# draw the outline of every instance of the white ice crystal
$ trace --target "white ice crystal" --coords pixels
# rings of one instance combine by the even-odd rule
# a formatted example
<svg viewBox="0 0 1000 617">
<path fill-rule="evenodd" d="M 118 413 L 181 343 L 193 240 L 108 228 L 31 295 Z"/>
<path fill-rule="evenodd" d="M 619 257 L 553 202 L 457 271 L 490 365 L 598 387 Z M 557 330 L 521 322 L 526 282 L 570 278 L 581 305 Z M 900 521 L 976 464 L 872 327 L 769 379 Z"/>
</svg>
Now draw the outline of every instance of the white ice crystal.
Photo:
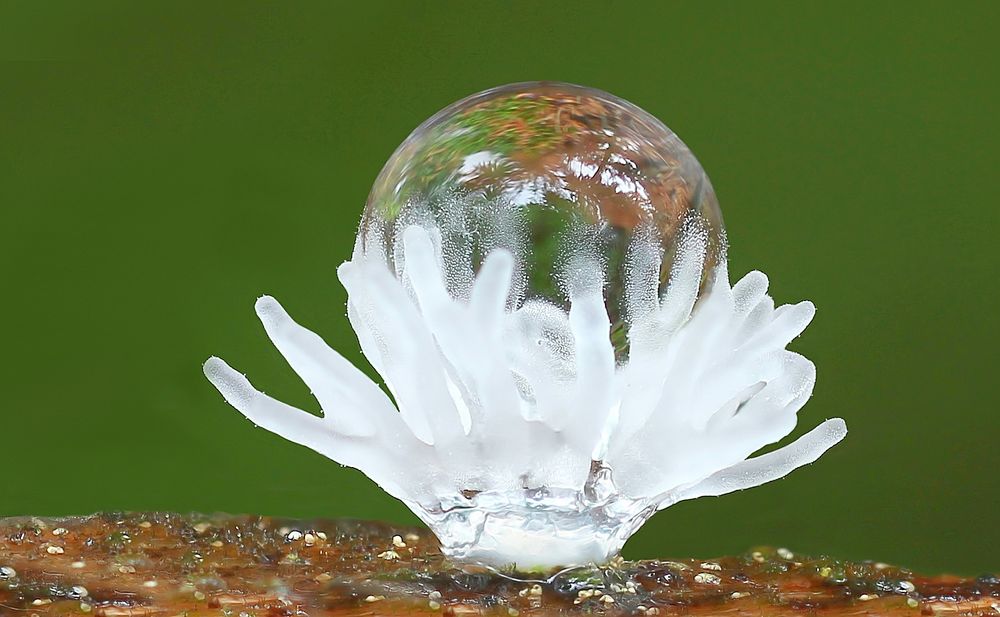
<svg viewBox="0 0 1000 617">
<path fill-rule="evenodd" d="M 349 316 L 363 351 L 392 396 L 315 335 L 292 320 L 273 297 L 263 296 L 255 307 L 271 340 L 310 388 L 324 410 L 322 418 L 291 407 L 256 390 L 244 376 L 216 357 L 206 362 L 205 373 L 227 401 L 256 424 L 362 472 L 413 510 L 437 535 L 449 556 L 497 565 L 550 566 L 606 561 L 657 510 L 691 498 L 722 494 L 763 484 L 813 461 L 847 434 L 843 419 L 829 419 L 790 445 L 752 459 L 748 456 L 790 434 L 815 382 L 814 364 L 785 348 L 810 322 L 815 310 L 810 302 L 774 307 L 764 274 L 753 271 L 731 287 L 724 264 L 703 284 L 706 237 L 694 230 L 681 236 L 665 293 L 658 294 L 661 254 L 658 243 L 638 235 L 630 248 L 625 301 L 630 326 L 628 359 L 617 364 L 610 340 L 601 262 L 580 256 L 568 270 L 569 312 L 536 298 L 512 307 L 509 298 L 516 260 L 506 249 L 495 249 L 484 260 L 467 295 L 449 292 L 438 229 L 413 224 L 402 231 L 394 269 L 388 265 L 384 246 L 358 244 L 353 258 L 337 271 L 349 295 Z"/>
</svg>

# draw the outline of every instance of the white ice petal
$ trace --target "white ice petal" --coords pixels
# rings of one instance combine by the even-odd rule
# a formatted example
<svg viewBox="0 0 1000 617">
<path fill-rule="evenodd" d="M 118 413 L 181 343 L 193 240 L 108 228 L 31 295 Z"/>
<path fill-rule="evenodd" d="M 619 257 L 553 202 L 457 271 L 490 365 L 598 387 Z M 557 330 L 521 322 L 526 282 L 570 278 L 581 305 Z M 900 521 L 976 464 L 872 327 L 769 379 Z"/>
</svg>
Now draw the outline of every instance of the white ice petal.
<svg viewBox="0 0 1000 617">
<path fill-rule="evenodd" d="M 801 334 L 815 316 L 815 307 L 812 302 L 804 301 L 794 305 L 784 305 L 775 309 L 770 322 L 747 340 L 741 347 L 770 350 L 783 348 L 795 338 Z"/>
<path fill-rule="evenodd" d="M 567 416 L 572 405 L 571 390 L 575 377 L 575 353 L 572 333 L 566 313 L 553 305 L 539 301 L 529 301 L 508 316 L 505 333 L 509 368 L 521 381 L 524 387 L 522 394 L 522 415 L 527 420 L 540 420 L 553 428 Z"/>
<path fill-rule="evenodd" d="M 204 365 L 204 374 L 220 392 L 228 403 L 242 413 L 256 425 L 278 434 L 291 441 L 305 445 L 331 458 L 335 458 L 336 442 L 344 440 L 342 436 L 316 416 L 276 400 L 255 389 L 245 377 L 219 358 L 213 356 Z"/>
<path fill-rule="evenodd" d="M 429 430 L 432 442 L 439 444 L 459 443 L 464 431 L 459 412 L 448 390 L 446 369 L 442 364 L 436 345 L 426 323 L 403 288 L 387 270 L 375 267 L 366 271 L 365 282 L 373 303 L 380 307 L 376 324 L 376 329 L 384 344 L 391 345 L 391 354 L 383 353 L 384 377 L 395 395 L 397 405 L 404 418 L 415 432 Z"/>
<path fill-rule="evenodd" d="M 357 435 L 371 435 L 377 430 L 388 431 L 392 424 L 399 423 L 398 413 L 384 393 L 364 374 L 324 342 L 321 337 L 296 323 L 273 297 L 263 296 L 256 302 L 255 309 L 271 340 L 296 372 L 310 388 L 319 401 L 328 420 L 332 421 L 341 433 Z"/>
<path fill-rule="evenodd" d="M 349 293 L 348 310 L 348 318 L 357 337 L 363 353 L 370 364 L 384 378 L 385 373 L 382 350 L 373 328 L 373 314 L 377 309 L 372 305 L 369 295 L 365 291 L 365 286 L 362 279 L 363 275 L 360 258 L 355 262 L 345 262 L 338 267 L 337 272 L 340 282 Z"/>
<path fill-rule="evenodd" d="M 410 226 L 403 234 L 403 253 L 405 261 L 404 272 L 414 291 L 422 311 L 426 315 L 451 306 L 455 304 L 448 292 L 443 279 L 442 267 L 435 254 L 434 245 L 427 230 L 418 226 Z"/>
<path fill-rule="evenodd" d="M 513 257 L 510 252 L 504 249 L 496 249 L 486 257 L 472 286 L 471 297 L 469 305 L 476 323 L 487 332 L 500 334 L 508 296 L 510 292 L 514 263 Z"/>
<path fill-rule="evenodd" d="M 688 319 L 698 297 L 698 291 L 701 285 L 705 254 L 707 247 L 707 240 L 702 234 L 690 234 L 682 237 L 672 269 L 668 285 L 663 297 L 659 320 L 666 332 L 672 332 Z"/>
<path fill-rule="evenodd" d="M 747 315 L 760 301 L 766 294 L 768 289 L 769 283 L 767 276 L 763 273 L 758 271 L 752 271 L 747 274 L 734 285 L 732 289 L 736 312 L 741 315 Z"/>
<path fill-rule="evenodd" d="M 626 260 L 627 264 L 625 275 L 625 305 L 628 321 L 633 327 L 647 318 L 659 308 L 660 300 L 659 294 L 660 274 L 662 263 L 662 252 L 657 231 L 651 227 L 645 227 L 636 230 L 628 249 Z"/>
<path fill-rule="evenodd" d="M 276 400 L 255 389 L 243 375 L 218 358 L 212 356 L 203 367 L 205 375 L 224 397 L 226 401 L 259 427 L 264 428 L 290 441 L 307 447 L 326 457 L 348 466 L 361 470 L 389 493 L 399 497 L 419 489 L 417 478 L 411 477 L 406 466 L 401 466 L 396 456 L 387 457 L 382 442 L 367 442 L 340 434 L 321 419 L 306 412 Z M 397 444 L 397 453 L 402 451 L 408 446 L 405 441 Z"/>
<path fill-rule="evenodd" d="M 749 427 L 744 422 L 763 427 L 771 426 L 779 419 L 775 416 L 782 415 L 794 419 L 796 413 L 805 403 L 811 395 L 816 381 L 816 367 L 811 361 L 797 353 L 786 351 L 781 352 L 783 366 L 782 371 L 777 377 L 769 381 L 763 389 L 746 403 L 734 417 L 734 421 L 744 429 Z"/>
<path fill-rule="evenodd" d="M 746 341 L 759 332 L 773 319 L 774 307 L 774 302 L 771 297 L 765 295 L 750 309 L 742 323 L 739 333 L 737 335 L 737 340 L 741 342 Z"/>
<path fill-rule="evenodd" d="M 413 226 L 403 234 L 406 276 L 418 300 L 420 311 L 438 346 L 443 366 L 448 374 L 448 386 L 462 419 L 464 429 L 470 440 L 479 441 L 484 433 L 500 429 L 513 440 L 523 438 L 523 425 L 510 423 L 518 418 L 519 410 L 517 390 L 506 362 L 506 355 L 502 338 L 502 320 L 511 273 L 509 255 L 504 250 L 487 258 L 483 272 L 473 284 L 472 297 L 469 303 L 453 300 L 445 289 L 440 266 L 436 261 L 433 242 L 425 229 Z M 476 319 L 484 314 L 485 323 Z"/>
<path fill-rule="evenodd" d="M 782 478 L 795 469 L 814 462 L 825 452 L 844 438 L 847 433 L 846 423 L 839 417 L 824 422 L 792 443 L 777 450 L 742 462 L 717 472 L 688 488 L 679 491 L 666 506 L 679 501 L 706 496 L 717 496 L 738 490 L 746 489 Z"/>
<path fill-rule="evenodd" d="M 604 302 L 601 286 L 587 286 L 579 290 L 571 296 L 571 307 L 569 313 L 569 324 L 573 338 L 576 363 L 575 394 L 570 416 L 561 419 L 558 428 L 564 428 L 577 442 L 578 446 L 587 449 L 597 442 L 602 428 L 614 404 L 615 387 L 615 353 L 610 341 L 610 322 Z"/>
</svg>

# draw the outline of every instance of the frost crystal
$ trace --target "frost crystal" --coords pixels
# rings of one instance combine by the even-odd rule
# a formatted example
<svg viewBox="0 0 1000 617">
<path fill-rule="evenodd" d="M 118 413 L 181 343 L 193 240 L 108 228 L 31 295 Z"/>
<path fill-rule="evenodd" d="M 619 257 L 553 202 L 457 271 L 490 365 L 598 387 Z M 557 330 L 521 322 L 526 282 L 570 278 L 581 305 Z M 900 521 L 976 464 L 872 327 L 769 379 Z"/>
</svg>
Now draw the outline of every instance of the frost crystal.
<svg viewBox="0 0 1000 617">
<path fill-rule="evenodd" d="M 405 265 L 397 278 L 377 252 L 359 250 L 337 272 L 350 295 L 348 312 L 365 354 L 392 394 L 392 398 L 315 334 L 295 323 L 272 297 L 261 297 L 255 308 L 270 338 L 316 396 L 325 412 L 322 418 L 286 405 L 254 389 L 246 378 L 215 357 L 206 362 L 205 372 L 227 401 L 258 425 L 364 473 L 411 508 L 436 533 L 450 556 L 495 564 L 564 565 L 609 559 L 656 510 L 686 499 L 727 493 L 772 481 L 815 459 L 847 434 L 843 420 L 830 419 L 785 448 L 747 460 L 748 455 L 790 433 L 816 379 L 813 363 L 784 347 L 805 328 L 815 312 L 811 302 L 774 308 L 763 273 L 752 272 L 731 287 L 722 267 L 695 309 L 704 252 L 703 236 L 687 234 L 663 299 L 655 300 L 656 277 L 631 281 L 641 301 L 632 305 L 631 352 L 627 363 L 617 366 L 608 336 L 609 322 L 600 293 L 600 268 L 584 272 L 567 314 L 550 305 L 530 303 L 510 312 L 506 307 L 513 266 L 511 254 L 499 248 L 485 259 L 466 302 L 447 292 L 434 231 L 412 225 L 403 234 Z M 655 251 L 635 250 L 636 259 L 654 259 Z"/>
<path fill-rule="evenodd" d="M 752 272 L 730 287 L 717 202 L 706 176 L 685 146 L 651 116 L 612 96 L 568 85 L 525 84 L 471 97 L 431 119 L 400 147 L 376 183 L 353 255 L 337 272 L 349 295 L 348 314 L 365 356 L 392 395 L 290 317 L 272 297 L 260 297 L 255 308 L 269 336 L 321 404 L 322 418 L 294 408 L 257 391 L 245 377 L 216 357 L 206 362 L 205 373 L 227 401 L 258 425 L 364 473 L 404 503 L 435 532 L 448 556 L 495 565 L 552 566 L 607 561 L 655 511 L 686 499 L 727 493 L 769 482 L 815 460 L 847 434 L 843 420 L 828 420 L 791 444 L 753 459 L 748 456 L 788 435 L 813 388 L 816 370 L 809 360 L 785 349 L 814 316 L 811 302 L 774 307 L 764 274 Z"/>
</svg>

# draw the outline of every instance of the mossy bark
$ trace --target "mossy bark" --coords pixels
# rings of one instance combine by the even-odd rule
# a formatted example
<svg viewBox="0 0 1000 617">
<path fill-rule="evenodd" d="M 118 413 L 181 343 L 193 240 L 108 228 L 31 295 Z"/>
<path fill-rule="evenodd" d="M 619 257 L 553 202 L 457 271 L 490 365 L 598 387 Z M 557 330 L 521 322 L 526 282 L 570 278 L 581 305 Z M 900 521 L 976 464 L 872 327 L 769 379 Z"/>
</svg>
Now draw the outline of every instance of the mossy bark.
<svg viewBox="0 0 1000 617">
<path fill-rule="evenodd" d="M 854 563 L 796 555 L 784 549 L 757 549 L 733 558 L 624 561 L 551 573 L 501 572 L 447 562 L 430 532 L 382 524 L 340 520 L 295 521 L 251 516 L 132 513 L 58 519 L 24 518 L 0 519 L 0 616 L 95 615 L 101 617 L 183 616 L 188 617 L 226 616 L 268 617 L 356 615 L 560 615 L 583 614 L 626 615 L 816 615 L 995 615 L 1000 613 L 1000 579 L 989 576 L 972 579 L 918 576 L 902 568 L 875 563 Z"/>
</svg>

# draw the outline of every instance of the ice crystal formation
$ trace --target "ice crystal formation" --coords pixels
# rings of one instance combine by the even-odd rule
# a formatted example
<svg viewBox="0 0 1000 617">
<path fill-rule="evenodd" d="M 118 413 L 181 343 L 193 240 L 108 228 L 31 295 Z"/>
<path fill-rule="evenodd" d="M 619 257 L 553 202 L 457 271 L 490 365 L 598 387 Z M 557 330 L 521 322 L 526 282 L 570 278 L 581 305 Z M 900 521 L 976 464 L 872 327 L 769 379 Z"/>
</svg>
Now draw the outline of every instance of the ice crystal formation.
<svg viewBox="0 0 1000 617">
<path fill-rule="evenodd" d="M 847 434 L 842 419 L 827 420 L 791 444 L 750 459 L 751 454 L 789 435 L 814 386 L 815 368 L 809 360 L 785 348 L 814 317 L 811 302 L 774 307 L 765 275 L 754 271 L 730 285 L 722 217 L 710 181 L 688 148 L 664 125 L 641 109 L 606 93 L 567 84 L 532 83 L 487 90 L 448 107 L 417 128 L 389 160 L 371 191 L 352 257 L 337 272 L 349 295 L 348 315 L 363 352 L 391 395 L 287 314 L 273 297 L 261 297 L 255 307 L 269 337 L 319 400 L 322 418 L 289 406 L 256 390 L 243 375 L 215 357 L 205 364 L 206 374 L 230 404 L 258 425 L 362 472 L 413 510 L 436 534 L 449 557 L 496 565 L 551 566 L 605 561 L 656 511 L 683 500 L 744 489 L 777 479 L 817 458 Z"/>
</svg>

